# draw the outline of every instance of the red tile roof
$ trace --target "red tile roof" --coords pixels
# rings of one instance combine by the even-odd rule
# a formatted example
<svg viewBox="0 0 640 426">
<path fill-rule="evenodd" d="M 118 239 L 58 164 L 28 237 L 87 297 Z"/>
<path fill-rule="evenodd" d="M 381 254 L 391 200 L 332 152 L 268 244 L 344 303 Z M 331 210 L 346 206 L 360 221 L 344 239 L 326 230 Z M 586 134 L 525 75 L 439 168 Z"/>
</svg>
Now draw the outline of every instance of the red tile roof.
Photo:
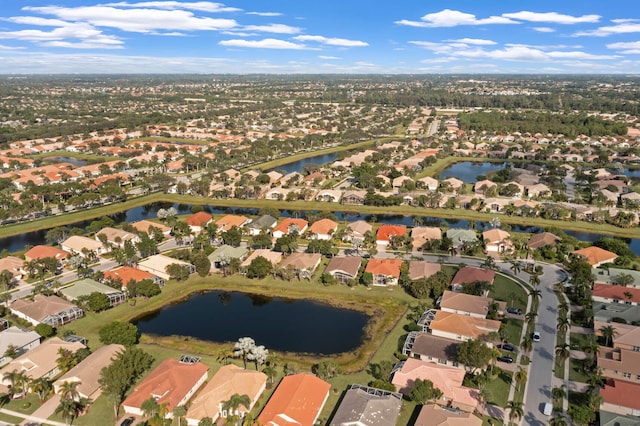
<svg viewBox="0 0 640 426">
<path fill-rule="evenodd" d="M 476 268 L 478 267 L 465 266 L 458 271 L 454 277 L 451 283 L 453 285 L 460 285 L 470 283 L 474 281 L 486 281 L 490 283 L 493 283 L 495 276 L 495 271 L 488 269 Z"/>
<path fill-rule="evenodd" d="M 186 223 L 191 226 L 203 226 L 207 223 L 212 220 L 213 216 L 206 212 L 198 212 L 191 215 L 187 218 L 185 220 Z"/>
<path fill-rule="evenodd" d="M 131 280 L 138 282 L 147 279 L 151 279 L 154 275 L 150 273 L 136 268 L 126 266 L 113 270 L 104 272 L 104 278 L 107 279 L 120 280 L 122 286 L 126 286 Z"/>
<path fill-rule="evenodd" d="M 267 426 L 283 426 L 287 425 L 312 426 L 317 418 L 325 403 L 329 393 L 330 384 L 310 374 L 295 374 L 283 378 L 278 387 L 258 417 L 258 423 Z"/>
<path fill-rule="evenodd" d="M 309 228 L 310 233 L 321 235 L 321 234 L 328 235 L 332 231 L 336 231 L 339 224 L 332 220 L 328 219 L 322 219 L 313 223 Z"/>
<path fill-rule="evenodd" d="M 400 271 L 403 261 L 400 259 L 370 259 L 366 267 L 365 272 L 369 272 L 375 275 L 392 276 L 398 279 L 400 275 Z"/>
<path fill-rule="evenodd" d="M 591 246 L 586 248 L 574 251 L 573 253 L 584 257 L 591 266 L 596 266 L 602 263 L 606 262 L 610 262 L 616 259 L 617 255 L 611 252 L 595 246 Z"/>
<path fill-rule="evenodd" d="M 376 239 L 379 241 L 390 241 L 391 236 L 402 236 L 406 235 L 407 231 L 407 227 L 400 225 L 385 225 L 380 226 L 377 231 L 377 235 Z"/>
<path fill-rule="evenodd" d="M 629 293 L 632 297 L 630 300 L 631 302 L 640 303 L 640 289 L 622 286 L 606 284 L 601 284 L 597 283 L 593 285 L 592 297 L 599 297 L 611 299 L 616 299 L 622 301 L 626 301 L 628 300 L 625 293 Z"/>
<path fill-rule="evenodd" d="M 301 233 L 305 231 L 308 225 L 308 221 L 304 220 L 305 219 L 286 218 L 276 226 L 273 230 L 273 232 L 279 231 L 288 235 L 290 226 L 295 225 Z"/>
<path fill-rule="evenodd" d="M 602 396 L 605 403 L 631 408 L 635 410 L 640 410 L 640 398 L 637 397 L 640 393 L 640 384 L 633 383 L 625 381 L 608 378 L 603 389 L 600 390 L 600 395 Z"/>
<path fill-rule="evenodd" d="M 25 257 L 27 260 L 32 259 L 40 259 L 49 258 L 53 257 L 59 260 L 62 259 L 67 258 L 70 254 L 67 252 L 58 248 L 44 245 L 38 245 L 33 247 L 25 253 Z"/>
</svg>

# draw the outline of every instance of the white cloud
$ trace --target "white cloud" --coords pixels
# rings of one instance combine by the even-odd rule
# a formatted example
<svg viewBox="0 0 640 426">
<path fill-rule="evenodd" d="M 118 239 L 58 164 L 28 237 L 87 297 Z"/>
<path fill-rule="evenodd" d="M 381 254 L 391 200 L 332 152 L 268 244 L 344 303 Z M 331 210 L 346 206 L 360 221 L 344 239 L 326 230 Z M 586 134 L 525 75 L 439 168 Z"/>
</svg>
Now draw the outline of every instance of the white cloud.
<svg viewBox="0 0 640 426">
<path fill-rule="evenodd" d="M 319 59 L 328 60 L 337 60 L 342 59 L 342 58 L 334 56 L 329 56 L 319 55 L 318 57 Z"/>
<path fill-rule="evenodd" d="M 171 10 L 182 9 L 216 13 L 221 12 L 235 12 L 243 10 L 241 9 L 233 7 L 228 7 L 223 4 L 219 3 L 205 1 L 193 2 L 165 1 L 148 1 L 144 2 L 132 3 L 124 2 L 106 3 L 104 6 L 139 8 L 144 8 L 148 7 L 158 9 Z"/>
<path fill-rule="evenodd" d="M 282 16 L 282 13 L 276 12 L 247 12 L 247 14 L 252 15 L 254 15 L 266 17 L 275 17 Z"/>
<path fill-rule="evenodd" d="M 283 24 L 269 24 L 265 25 L 248 25 L 243 27 L 243 30 L 249 31 L 266 32 L 284 34 L 296 34 L 300 32 L 300 28 L 287 25 Z"/>
<path fill-rule="evenodd" d="M 598 28 L 594 30 L 580 31 L 573 34 L 573 36 L 591 36 L 604 37 L 617 34 L 637 33 L 640 32 L 640 23 L 625 21 L 625 22 L 612 26 L 606 26 Z"/>
<path fill-rule="evenodd" d="M 613 19 L 610 21 L 617 24 L 628 23 L 636 22 L 640 21 L 640 19 L 630 18 L 624 18 L 622 19 Z"/>
<path fill-rule="evenodd" d="M 308 49 L 308 47 L 303 44 L 298 44 L 283 40 L 268 38 L 267 39 L 257 40 L 241 40 L 243 39 L 226 40 L 220 41 L 218 44 L 222 46 L 233 47 L 258 48 L 267 49 L 284 49 L 299 50 Z"/>
<path fill-rule="evenodd" d="M 355 40 L 351 40 L 339 38 L 329 38 L 321 36 L 305 35 L 300 35 L 292 38 L 298 41 L 313 41 L 328 45 L 336 46 L 349 47 L 361 47 L 368 46 L 368 43 L 361 41 Z"/>
<path fill-rule="evenodd" d="M 0 43 L 0 50 L 20 50 L 24 49 L 23 47 L 19 47 L 11 46 L 1 45 Z"/>
<path fill-rule="evenodd" d="M 448 44 L 432 42 L 422 41 L 409 41 L 409 43 L 437 53 L 449 53 L 453 51 L 453 47 Z"/>
<path fill-rule="evenodd" d="M 461 38 L 463 39 L 447 40 L 445 41 L 449 42 L 460 43 L 464 44 L 479 45 L 493 45 L 497 44 L 497 43 L 491 40 L 481 39 L 465 38 Z"/>
<path fill-rule="evenodd" d="M 615 50 L 622 54 L 640 54 L 640 41 L 636 41 L 634 42 L 619 42 L 608 44 L 605 46 L 610 49 Z"/>
<path fill-rule="evenodd" d="M 461 25 L 475 25 L 498 24 L 518 24 L 518 22 L 505 17 L 497 16 L 491 16 L 487 18 L 478 19 L 475 15 L 458 11 L 447 9 L 442 10 L 442 11 L 425 15 L 421 17 L 421 21 L 400 20 L 395 22 L 397 24 L 418 27 L 453 27 Z"/>
<path fill-rule="evenodd" d="M 159 31 L 167 31 L 228 30 L 239 26 L 234 19 L 217 19 L 205 17 L 195 17 L 192 12 L 180 10 L 136 9 L 121 9 L 105 6 L 91 6 L 72 8 L 53 6 L 43 7 L 26 7 L 22 9 L 48 15 L 52 15 L 67 21 L 86 22 L 95 26 L 116 28 L 124 31 L 144 33 Z"/>
<path fill-rule="evenodd" d="M 600 15 L 584 15 L 579 17 L 551 12 L 542 13 L 527 11 L 522 11 L 514 13 L 505 13 L 501 15 L 502 17 L 532 22 L 540 22 L 560 24 L 592 23 L 598 22 L 601 17 Z"/>
<path fill-rule="evenodd" d="M 0 32 L 0 39 L 13 39 L 34 42 L 53 47 L 63 47 L 98 48 L 105 48 L 109 49 L 122 48 L 123 42 L 118 37 L 104 34 L 99 30 L 92 26 L 86 23 L 55 22 L 55 25 L 62 25 L 49 31 L 34 29 Z M 54 25 L 54 20 L 47 20 L 48 22 L 44 25 Z"/>
<path fill-rule="evenodd" d="M 551 33 L 556 31 L 555 29 L 548 27 L 533 27 L 532 29 L 535 31 L 545 33 Z"/>
</svg>

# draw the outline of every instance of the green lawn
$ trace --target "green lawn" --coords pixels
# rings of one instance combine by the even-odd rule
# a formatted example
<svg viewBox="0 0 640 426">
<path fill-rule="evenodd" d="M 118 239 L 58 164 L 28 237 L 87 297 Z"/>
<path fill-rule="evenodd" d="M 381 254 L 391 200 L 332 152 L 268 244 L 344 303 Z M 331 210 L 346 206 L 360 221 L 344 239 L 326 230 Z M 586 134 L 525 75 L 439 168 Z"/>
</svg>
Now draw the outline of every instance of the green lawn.
<svg viewBox="0 0 640 426">
<path fill-rule="evenodd" d="M 490 380 L 486 387 L 491 393 L 491 397 L 488 402 L 495 405 L 500 407 L 504 407 L 507 405 L 509 392 L 512 381 L 512 373 L 505 371 L 501 371 L 498 377 L 494 380 Z"/>
<path fill-rule="evenodd" d="M 12 411 L 24 414 L 31 414 L 39 408 L 41 404 L 36 394 L 29 394 L 28 396 L 22 399 L 10 400 L 2 408 Z"/>
<path fill-rule="evenodd" d="M 588 375 L 583 372 L 582 367 L 585 360 L 578 360 L 571 358 L 569 360 L 570 364 L 569 375 L 569 380 L 583 383 L 587 383 Z"/>
<path fill-rule="evenodd" d="M 482 419 L 483 421 L 482 426 L 496 426 L 503 425 L 503 422 L 500 420 L 493 418 L 489 416 L 483 416 Z"/>
<path fill-rule="evenodd" d="M 522 320 L 511 318 L 507 318 L 502 320 L 503 327 L 506 332 L 506 337 L 507 341 L 511 343 L 515 346 L 519 346 L 520 342 L 520 337 L 522 334 L 522 330 L 524 325 L 524 321 Z"/>
<path fill-rule="evenodd" d="M 17 425 L 24 421 L 24 418 L 12 416 L 8 414 L 2 413 L 0 413 L 0 421 L 10 424 L 14 424 Z"/>
<path fill-rule="evenodd" d="M 526 309 L 528 296 L 526 291 L 511 279 L 501 274 L 496 274 L 494 282 L 489 291 L 489 297 L 498 300 L 507 302 L 511 306 L 520 308 L 524 313 Z"/>
<path fill-rule="evenodd" d="M 570 345 L 571 349 L 575 349 L 580 350 L 588 343 L 589 339 L 589 335 L 580 333 L 571 333 L 570 336 Z"/>
</svg>

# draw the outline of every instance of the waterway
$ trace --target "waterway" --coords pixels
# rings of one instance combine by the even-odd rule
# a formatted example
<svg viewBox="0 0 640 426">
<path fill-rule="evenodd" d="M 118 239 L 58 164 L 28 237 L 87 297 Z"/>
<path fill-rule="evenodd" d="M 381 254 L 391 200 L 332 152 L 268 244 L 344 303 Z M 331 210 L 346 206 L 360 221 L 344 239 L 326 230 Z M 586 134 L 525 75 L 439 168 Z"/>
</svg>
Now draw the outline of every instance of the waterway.
<svg viewBox="0 0 640 426">
<path fill-rule="evenodd" d="M 217 342 L 233 342 L 242 337 L 251 336 L 258 345 L 262 345 L 271 350 L 328 355 L 352 351 L 363 343 L 364 329 L 368 321 L 367 315 L 359 311 L 339 308 L 313 301 L 277 298 L 237 292 L 215 291 L 191 294 L 187 299 L 163 308 L 134 322 L 142 333 L 161 336 L 186 335 L 202 340 Z"/>
<path fill-rule="evenodd" d="M 307 165 L 321 165 L 332 162 L 336 161 L 337 157 L 337 153 L 328 153 L 320 155 L 299 160 L 283 165 L 276 167 L 272 169 L 285 174 L 296 172 L 300 173 L 304 171 L 304 167 Z"/>
<path fill-rule="evenodd" d="M 486 177 L 490 173 L 496 172 L 504 168 L 507 163 L 485 162 L 475 162 L 466 161 L 462 162 L 458 162 L 453 164 L 439 172 L 436 177 L 441 180 L 451 178 L 456 178 L 466 183 L 474 183 L 478 181 L 477 177 L 482 176 Z"/>
</svg>

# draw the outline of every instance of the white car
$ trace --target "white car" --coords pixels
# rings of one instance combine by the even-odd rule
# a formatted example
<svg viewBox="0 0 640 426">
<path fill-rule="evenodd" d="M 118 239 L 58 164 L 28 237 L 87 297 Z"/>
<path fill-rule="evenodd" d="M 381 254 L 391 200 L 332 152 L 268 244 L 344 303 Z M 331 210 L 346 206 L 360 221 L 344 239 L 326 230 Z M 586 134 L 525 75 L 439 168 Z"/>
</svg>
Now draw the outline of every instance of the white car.
<svg viewBox="0 0 640 426">
<path fill-rule="evenodd" d="M 536 332 L 533 333 L 532 338 L 534 342 L 540 342 L 541 338 L 540 333 L 536 331 Z"/>
</svg>

